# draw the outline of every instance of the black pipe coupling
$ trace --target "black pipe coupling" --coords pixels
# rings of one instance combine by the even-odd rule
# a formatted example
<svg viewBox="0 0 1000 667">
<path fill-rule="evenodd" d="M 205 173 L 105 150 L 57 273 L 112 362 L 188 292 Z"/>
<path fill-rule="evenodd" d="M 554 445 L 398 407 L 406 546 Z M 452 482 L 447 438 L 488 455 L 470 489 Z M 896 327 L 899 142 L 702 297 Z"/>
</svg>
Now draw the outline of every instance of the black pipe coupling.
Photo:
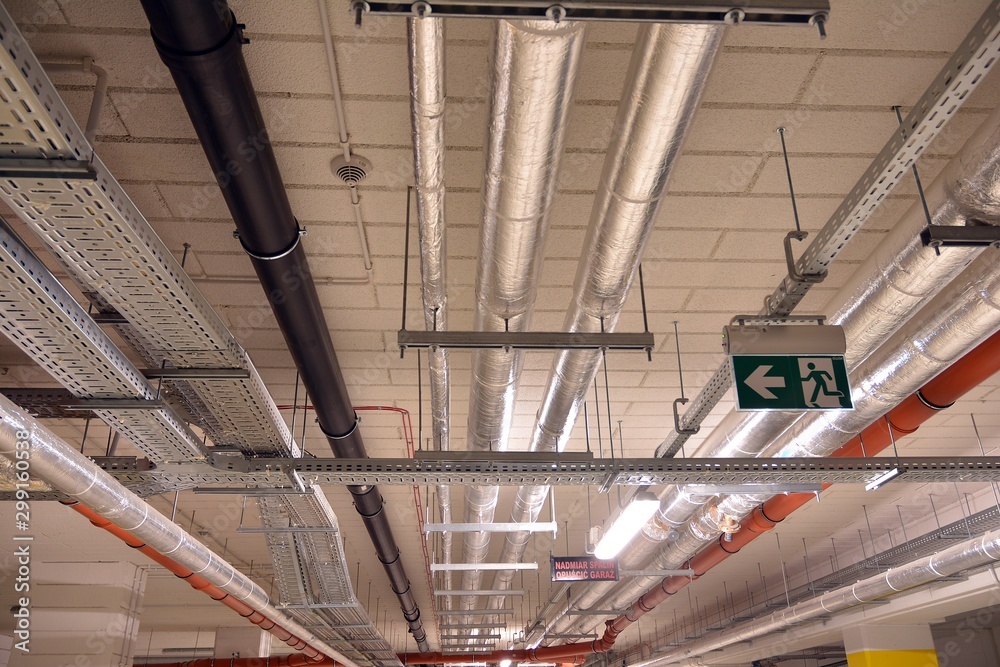
<svg viewBox="0 0 1000 667">
<path fill-rule="evenodd" d="M 379 498 L 379 506 L 377 511 L 371 514 L 365 514 L 360 506 L 355 501 L 354 505 L 359 515 L 366 520 L 371 520 L 383 513 L 384 509 L 384 502 Z M 366 495 L 377 488 L 373 486 L 368 486 L 369 491 L 362 494 L 355 494 L 352 490 L 351 493 L 356 497 Z M 397 560 L 398 558 L 398 547 L 397 549 Z"/>
</svg>

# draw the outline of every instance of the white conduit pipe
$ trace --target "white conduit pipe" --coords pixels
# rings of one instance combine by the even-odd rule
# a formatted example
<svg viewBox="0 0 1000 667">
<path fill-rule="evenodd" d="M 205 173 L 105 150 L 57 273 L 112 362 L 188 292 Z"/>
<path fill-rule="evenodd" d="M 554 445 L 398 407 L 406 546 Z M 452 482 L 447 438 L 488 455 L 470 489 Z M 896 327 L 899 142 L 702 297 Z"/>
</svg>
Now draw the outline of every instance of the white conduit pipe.
<svg viewBox="0 0 1000 667">
<path fill-rule="evenodd" d="M 875 600 L 1000 560 L 1000 529 L 953 546 L 928 557 L 921 558 L 850 585 L 756 619 L 742 623 L 686 645 L 662 656 L 634 664 L 629 667 L 660 667 L 705 655 L 710 652 L 720 650 L 737 643 L 744 642 L 826 615 L 839 612 Z"/>
<path fill-rule="evenodd" d="M 89 57 L 85 57 L 78 63 L 43 63 L 43 68 L 48 72 L 80 72 L 93 74 L 96 78 L 94 91 L 85 131 L 85 137 L 93 148 L 100 123 L 100 119 L 106 98 L 109 85 L 108 71 L 98 65 Z"/>
<path fill-rule="evenodd" d="M 129 490 L 87 458 L 28 415 L 5 397 L 0 396 L 0 453 L 15 462 L 25 461 L 30 478 L 42 480 L 53 488 L 79 501 L 106 519 L 257 611 L 324 654 L 350 667 L 358 666 L 311 632 L 271 605 L 266 593 L 250 579 Z M 28 451 L 28 458 L 24 459 L 17 453 Z"/>
<path fill-rule="evenodd" d="M 345 160 L 351 161 L 351 151 L 341 91 L 336 57 L 328 12 L 325 0 L 317 0 L 326 58 L 333 96 L 340 143 Z M 373 267 L 362 215 L 359 192 L 355 186 L 350 186 L 350 194 L 353 211 L 358 232 L 364 267 L 369 273 Z"/>
<path fill-rule="evenodd" d="M 344 111 L 335 51 L 331 30 L 326 0 L 317 0 L 326 58 L 335 106 L 335 110 L 340 142 L 345 160 L 351 161 L 351 152 L 345 114 Z"/>
<path fill-rule="evenodd" d="M 922 245 L 918 234 L 927 223 L 920 201 L 913 205 L 828 305 L 829 323 L 844 326 L 848 342 L 848 366 L 854 368 L 967 265 L 982 249 L 973 248 L 949 248 L 940 255 Z M 925 191 L 934 224 L 960 226 L 973 221 L 996 224 L 1000 219 L 1000 109 L 991 114 Z M 756 457 L 796 421 L 799 415 L 777 412 L 738 413 L 730 412 L 696 452 L 695 457 Z M 660 550 L 669 527 L 682 525 L 711 498 L 692 495 L 681 486 L 666 486 L 660 493 L 661 509 L 619 559 L 621 568 L 643 570 Z M 583 609 L 597 605 L 612 589 L 622 590 L 628 583 L 589 586 L 575 603 Z M 587 622 L 564 619 L 567 604 L 549 620 L 549 627 L 564 633 Z"/>
<path fill-rule="evenodd" d="M 440 19 L 425 17 L 409 19 L 407 25 L 409 56 L 411 124 L 414 150 L 414 170 L 421 266 L 422 294 L 426 330 L 447 330 L 447 296 L 445 194 L 445 125 L 446 103 L 445 78 L 445 41 L 444 22 Z M 450 379 L 447 349 L 432 348 L 427 351 L 432 429 L 432 446 L 435 451 L 448 451 L 450 447 Z M 452 523 L 450 485 L 436 485 L 436 497 L 441 523 Z M 452 563 L 453 533 L 443 532 L 441 536 L 441 564 Z M 443 589 L 452 589 L 452 572 L 443 571 Z M 444 596 L 443 603 L 447 610 L 453 607 L 453 596 Z"/>
<path fill-rule="evenodd" d="M 475 329 L 487 331 L 526 331 L 529 326 L 541 269 L 550 208 L 556 189 L 556 176 L 563 149 L 575 80 L 585 40 L 585 26 L 578 22 L 500 21 L 495 24 L 491 59 L 486 164 L 483 188 L 483 220 L 480 237 L 481 254 L 477 268 Z M 524 353 L 520 351 L 480 350 L 473 352 L 468 425 L 468 449 L 474 451 L 506 450 Z M 465 488 L 465 522 L 492 523 L 498 496 L 497 486 L 470 485 Z M 462 561 L 468 563 L 484 562 L 488 553 L 490 532 L 464 534 Z M 462 578 L 462 589 L 475 590 L 481 585 L 482 571 L 465 571 Z M 460 599 L 462 609 L 474 609 L 482 597 L 469 595 Z"/>
</svg>

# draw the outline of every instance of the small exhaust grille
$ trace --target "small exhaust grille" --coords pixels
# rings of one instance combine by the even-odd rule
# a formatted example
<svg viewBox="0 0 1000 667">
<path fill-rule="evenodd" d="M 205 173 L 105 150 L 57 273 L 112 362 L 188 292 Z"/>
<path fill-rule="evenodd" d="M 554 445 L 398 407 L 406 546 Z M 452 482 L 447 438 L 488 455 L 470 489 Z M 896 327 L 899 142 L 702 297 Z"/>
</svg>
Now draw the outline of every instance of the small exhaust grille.
<svg viewBox="0 0 1000 667">
<path fill-rule="evenodd" d="M 331 170 L 338 178 L 350 187 L 355 187 L 366 178 L 372 169 L 371 162 L 365 158 L 357 155 L 352 155 L 351 160 L 347 161 L 341 154 L 331 161 Z"/>
</svg>

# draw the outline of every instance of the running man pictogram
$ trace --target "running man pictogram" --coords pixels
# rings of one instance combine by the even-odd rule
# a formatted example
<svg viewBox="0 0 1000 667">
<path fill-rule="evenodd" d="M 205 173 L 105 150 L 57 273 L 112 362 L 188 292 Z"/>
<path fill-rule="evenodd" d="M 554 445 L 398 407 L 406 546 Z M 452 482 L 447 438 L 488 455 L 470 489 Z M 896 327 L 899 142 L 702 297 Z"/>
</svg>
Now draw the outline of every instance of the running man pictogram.
<svg viewBox="0 0 1000 667">
<path fill-rule="evenodd" d="M 821 393 L 826 397 L 834 397 L 839 398 L 843 396 L 843 393 L 836 390 L 836 383 L 832 375 L 828 371 L 821 369 L 817 369 L 815 363 L 810 362 L 807 365 L 809 372 L 803 379 L 804 383 L 811 381 L 814 383 L 814 388 L 808 403 L 814 407 L 821 407 L 817 401 Z M 827 386 L 828 381 L 833 383 L 833 389 Z"/>
</svg>

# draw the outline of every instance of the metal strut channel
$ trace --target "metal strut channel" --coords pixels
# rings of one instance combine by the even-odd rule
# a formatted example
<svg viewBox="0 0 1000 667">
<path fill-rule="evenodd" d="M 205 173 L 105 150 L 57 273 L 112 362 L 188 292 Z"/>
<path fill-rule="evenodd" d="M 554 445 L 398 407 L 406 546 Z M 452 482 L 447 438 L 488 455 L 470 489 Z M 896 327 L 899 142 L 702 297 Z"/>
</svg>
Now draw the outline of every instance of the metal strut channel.
<svg viewBox="0 0 1000 667">
<path fill-rule="evenodd" d="M 398 331 L 397 339 L 400 349 L 415 348 L 481 349 L 560 350 L 576 349 L 650 351 L 655 345 L 653 334 L 648 332 L 632 333 L 546 332 L 456 331 Z"/>
<path fill-rule="evenodd" d="M 799 275 L 811 275 L 823 272 L 906 174 L 918 158 L 968 99 L 1000 56 L 1000 0 L 994 0 L 989 6 L 916 104 L 901 125 L 896 128 L 880 152 L 796 263 Z M 681 421 L 684 427 L 689 428 L 700 424 L 732 386 L 730 364 L 727 358 L 698 395 L 692 400 Z M 792 312 L 813 285 L 786 277 L 766 300 L 761 316 L 787 315 Z M 658 457 L 673 457 L 690 436 L 684 433 L 673 433 L 655 450 Z"/>
<path fill-rule="evenodd" d="M 600 459 L 590 462 L 519 462 L 511 459 L 498 466 L 495 460 L 439 462 L 424 465 L 411 459 L 252 459 L 220 470 L 205 463 L 163 464 L 150 471 L 141 461 L 131 466 L 120 457 L 100 458 L 94 461 L 141 496 L 191 488 L 250 486 L 257 487 L 287 485 L 289 468 L 295 471 L 307 484 L 358 485 L 468 484 L 474 481 L 497 485 L 541 484 L 567 486 L 600 485 L 611 473 L 619 485 L 636 486 L 663 484 L 702 484 L 758 487 L 762 484 L 793 485 L 829 483 L 865 484 L 898 466 L 901 474 L 890 483 L 1000 481 L 1000 457 L 811 458 L 795 459 Z M 270 525 L 320 526 L 319 519 L 289 523 L 286 512 L 300 511 L 288 504 L 283 520 Z M 288 496 L 281 499 L 287 503 L 298 496 Z"/>
<path fill-rule="evenodd" d="M 521 19 L 581 20 L 648 22 L 751 23 L 771 25 L 807 26 L 815 24 L 817 20 L 825 21 L 831 9 L 827 0 L 748 0 L 731 4 L 690 1 L 684 2 L 661 0 L 598 0 L 554 2 L 550 0 L 431 0 L 414 4 L 368 0 L 364 2 L 357 0 L 351 3 L 352 9 L 375 14 L 412 16 L 420 12 L 437 17 L 459 17 Z"/>
</svg>

